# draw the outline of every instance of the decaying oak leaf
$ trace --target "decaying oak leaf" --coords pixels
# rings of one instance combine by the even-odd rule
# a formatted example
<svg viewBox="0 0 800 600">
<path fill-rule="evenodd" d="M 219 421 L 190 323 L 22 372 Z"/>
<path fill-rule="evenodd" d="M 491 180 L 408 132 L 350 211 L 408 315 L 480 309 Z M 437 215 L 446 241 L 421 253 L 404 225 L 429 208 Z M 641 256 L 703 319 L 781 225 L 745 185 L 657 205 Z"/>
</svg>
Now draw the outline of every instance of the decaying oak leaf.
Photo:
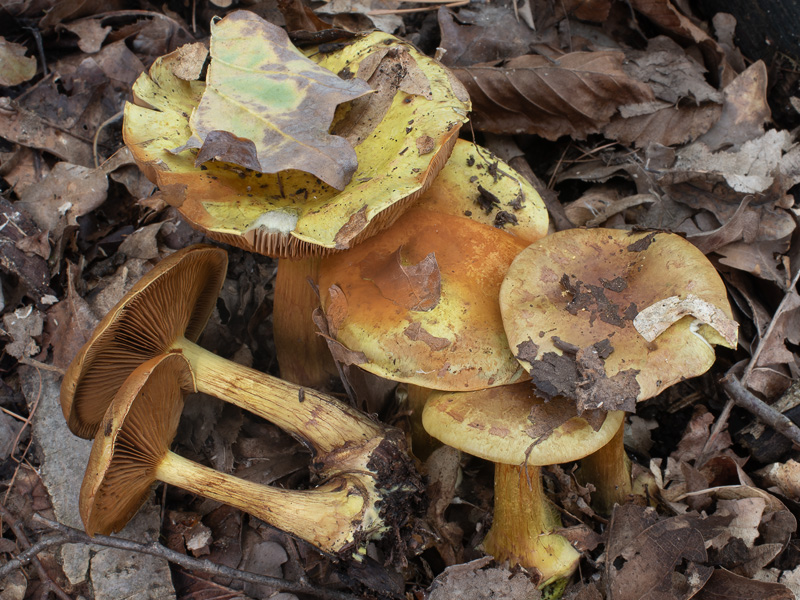
<svg viewBox="0 0 800 600">
<path fill-rule="evenodd" d="M 633 325 L 637 330 L 648 342 L 652 342 L 671 325 L 687 315 L 692 315 L 699 322 L 710 327 L 725 339 L 730 347 L 735 347 L 738 340 L 738 323 L 727 317 L 720 308 L 690 293 L 683 298 L 673 296 L 659 301 L 645 308 L 641 309 L 633 321 Z M 710 334 L 706 328 L 699 332 L 704 335 Z"/>
<path fill-rule="evenodd" d="M 654 510 L 629 504 L 618 506 L 614 509 L 608 536 L 606 565 L 609 591 L 616 600 L 631 600 L 643 598 L 659 598 L 688 599 L 695 595 L 712 575 L 714 567 L 706 566 L 707 558 L 702 534 L 683 515 L 661 520 Z"/>
<path fill-rule="evenodd" d="M 263 173 L 276 173 L 284 170 L 295 169 L 311 173 L 336 189 L 344 189 L 358 166 L 354 149 L 342 138 L 328 133 L 337 106 L 370 92 L 370 86 L 361 79 L 342 79 L 307 58 L 292 45 L 285 31 L 248 11 L 236 11 L 211 26 L 210 62 L 202 99 L 190 118 L 192 137 L 176 151 L 200 147 L 196 165 L 211 159 L 229 162 Z"/>
<path fill-rule="evenodd" d="M 2 69 L 0 69 L 0 86 L 13 86 L 18 85 L 34 77 L 36 73 L 37 64 L 35 58 L 26 56 L 27 48 L 23 45 L 10 42 L 0 36 L 0 65 L 2 65 Z"/>
<path fill-rule="evenodd" d="M 371 257 L 359 265 L 362 278 L 372 281 L 377 286 L 384 297 L 408 310 L 417 311 L 429 311 L 436 307 L 441 295 L 441 277 L 434 252 L 429 254 L 416 264 L 410 264 L 402 259 L 402 245 L 390 255 L 380 258 Z"/>
<path fill-rule="evenodd" d="M 543 56 L 527 55 L 511 59 L 500 65 L 485 63 L 454 70 L 473 100 L 474 123 L 477 129 L 499 133 L 521 133 L 536 134 L 553 141 L 564 134 L 581 140 L 591 133 L 599 133 L 621 106 L 652 101 L 654 97 L 650 87 L 629 76 L 621 67 L 625 57 L 622 53 L 610 51 L 595 52 L 576 52 L 564 55 L 555 60 Z"/>
</svg>

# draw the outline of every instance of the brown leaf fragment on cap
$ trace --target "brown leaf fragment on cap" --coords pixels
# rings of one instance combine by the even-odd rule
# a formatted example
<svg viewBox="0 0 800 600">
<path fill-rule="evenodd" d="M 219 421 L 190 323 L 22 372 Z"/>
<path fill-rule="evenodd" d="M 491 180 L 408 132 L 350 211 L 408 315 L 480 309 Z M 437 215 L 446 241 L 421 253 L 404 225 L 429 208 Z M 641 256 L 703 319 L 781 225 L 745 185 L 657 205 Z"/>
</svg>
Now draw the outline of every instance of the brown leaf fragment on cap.
<svg viewBox="0 0 800 600">
<path fill-rule="evenodd" d="M 575 387 L 579 412 L 594 409 L 635 411 L 636 400 L 641 388 L 635 378 L 639 371 L 631 369 L 621 371 L 609 378 L 606 373 L 604 357 L 600 354 L 606 352 L 608 348 L 603 347 L 602 342 L 580 350 L 576 357 L 577 368 L 581 378 Z"/>
<path fill-rule="evenodd" d="M 424 135 L 416 139 L 417 148 L 420 155 L 424 155 L 429 153 L 433 151 L 435 147 L 435 142 L 433 138 L 427 135 Z"/>
<path fill-rule="evenodd" d="M 595 431 L 599 431 L 605 422 L 608 415 L 607 410 L 597 409 L 584 410 L 581 416 L 592 428 Z"/>
<path fill-rule="evenodd" d="M 195 166 L 199 166 L 207 161 L 216 160 L 232 163 L 256 171 L 260 171 L 261 167 L 259 162 L 257 149 L 255 143 L 250 139 L 239 137 L 227 131 L 215 130 L 208 133 L 195 160 Z M 175 152 L 181 152 L 185 147 L 180 147 Z"/>
<path fill-rule="evenodd" d="M 627 288 L 627 281 L 621 277 L 617 277 L 612 280 L 608 280 L 600 277 L 600 281 L 603 287 L 609 290 L 616 292 L 621 292 Z"/>
<path fill-rule="evenodd" d="M 330 301 L 325 312 L 326 317 L 329 330 L 327 333 L 332 337 L 336 337 L 340 326 L 346 317 L 348 312 L 348 304 L 346 296 L 339 286 L 335 285 L 330 285 L 328 292 L 330 297 Z"/>
<path fill-rule="evenodd" d="M 335 245 L 337 249 L 346 249 L 350 247 L 350 241 L 363 230 L 368 222 L 367 213 L 367 205 L 365 204 L 355 213 L 349 218 L 348 222 L 343 225 L 334 238 Z"/>
<path fill-rule="evenodd" d="M 657 232 L 651 232 L 644 237 L 640 239 L 632 244 L 628 245 L 626 249 L 630 252 L 640 252 L 646 250 L 653 242 L 655 236 Z"/>
<path fill-rule="evenodd" d="M 550 400 L 546 403 L 532 405 L 528 418 L 529 424 L 524 431 L 535 441 L 534 444 L 539 444 L 545 440 L 557 429 L 574 417 L 578 416 L 575 402 L 563 397 L 558 397 Z"/>
<path fill-rule="evenodd" d="M 538 354 L 538 345 L 529 339 L 518 344 L 516 358 L 519 360 L 531 363 L 535 360 Z"/>
<path fill-rule="evenodd" d="M 590 324 L 593 324 L 595 319 L 599 317 L 601 321 L 621 328 L 624 327 L 624 319 L 620 315 L 620 305 L 614 302 L 604 292 L 611 287 L 586 284 L 580 280 L 573 281 L 565 272 L 560 281 L 561 284 L 567 292 L 573 295 L 573 299 L 565 306 L 565 310 L 574 316 L 584 310 L 590 312 Z M 628 285 L 624 285 L 619 291 L 624 290 Z M 628 315 L 630 307 L 623 314 Z M 619 287 L 619 283 L 614 285 Z"/>
<path fill-rule="evenodd" d="M 574 398 L 576 394 L 576 382 L 578 378 L 578 368 L 575 358 L 567 355 L 559 355 L 553 352 L 548 352 L 543 355 L 541 359 L 531 363 L 530 376 L 538 394 L 549 400 L 557 396 L 563 396 Z"/>
<path fill-rule="evenodd" d="M 514 225 L 518 225 L 518 220 L 516 216 L 512 214 L 507 211 L 498 211 L 495 217 L 493 225 L 497 228 L 502 229 L 508 224 Z"/>
<path fill-rule="evenodd" d="M 417 264 L 411 265 L 404 265 L 401 255 L 402 251 L 402 245 L 396 251 L 382 260 L 364 260 L 360 265 L 362 278 L 373 281 L 385 298 L 409 310 L 424 311 L 430 311 L 438 305 L 441 294 L 441 278 L 438 264 L 434 253 L 429 254 Z"/>
<path fill-rule="evenodd" d="M 476 202 L 484 212 L 488 215 L 495 209 L 500 206 L 500 201 L 498 197 L 480 184 L 477 188 L 480 195 L 476 198 Z"/>
<path fill-rule="evenodd" d="M 414 322 L 404 330 L 404 335 L 413 341 L 419 341 L 423 342 L 429 346 L 431 350 L 436 351 L 442 350 L 450 345 L 451 341 L 445 338 L 438 337 L 434 336 L 424 329 L 419 322 Z"/>
</svg>

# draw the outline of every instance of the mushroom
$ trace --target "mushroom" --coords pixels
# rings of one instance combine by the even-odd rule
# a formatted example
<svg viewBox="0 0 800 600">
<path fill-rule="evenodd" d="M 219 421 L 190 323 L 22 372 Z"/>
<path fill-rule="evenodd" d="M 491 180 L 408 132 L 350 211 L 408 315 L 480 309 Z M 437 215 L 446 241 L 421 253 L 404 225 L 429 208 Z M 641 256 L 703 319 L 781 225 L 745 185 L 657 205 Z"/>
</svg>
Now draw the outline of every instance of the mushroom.
<svg viewBox="0 0 800 600">
<path fill-rule="evenodd" d="M 200 81 L 184 81 L 173 74 L 172 66 L 181 60 L 178 51 L 160 58 L 133 84 L 134 103 L 126 104 L 123 131 L 125 142 L 143 172 L 160 187 L 165 200 L 177 207 L 187 221 L 214 239 L 280 259 L 276 282 L 273 318 L 277 355 L 283 378 L 315 388 L 327 381 L 330 368 L 326 365 L 324 343 L 317 336 L 310 314 L 319 303 L 306 278 L 317 279 L 318 257 L 350 247 L 386 227 L 429 186 L 446 161 L 471 106 L 464 88 L 443 66 L 389 34 L 377 32 L 346 42 L 331 53 L 316 47 L 305 49 L 307 56 L 332 72 L 366 79 L 377 92 L 339 107 L 331 132 L 345 136 L 355 148 L 359 166 L 349 183 L 340 192 L 301 170 L 268 175 L 216 160 L 195 167 L 195 149 L 176 152 L 192 134 L 188 118 L 200 99 L 205 84 Z"/>
<path fill-rule="evenodd" d="M 235 404 L 270 421 L 310 446 L 321 456 L 346 448 L 358 448 L 374 439 L 390 439 L 389 430 L 360 412 L 327 395 L 294 385 L 214 355 L 195 344 L 212 310 L 226 273 L 227 255 L 221 248 L 197 245 L 179 251 L 164 259 L 134 286 L 131 290 L 103 319 L 68 368 L 61 386 L 61 406 L 70 429 L 78 436 L 89 438 L 94 436 L 114 395 L 132 371 L 147 360 L 168 352 L 180 352 L 190 364 L 198 390 Z"/>
<path fill-rule="evenodd" d="M 576 568 L 580 555 L 564 537 L 555 533 L 561 526 L 558 514 L 544 494 L 540 473 L 541 466 L 569 462 L 590 454 L 608 442 L 623 422 L 624 413 L 616 410 L 603 415 L 601 410 L 578 417 L 574 402 L 561 398 L 547 402 L 535 395 L 527 381 L 516 384 L 471 392 L 433 392 L 423 411 L 423 424 L 430 434 L 450 446 L 495 463 L 494 506 L 492 525 L 483 542 L 484 550 L 498 561 L 508 561 L 541 572 L 540 588 L 569 576 Z M 595 430 L 586 419 L 602 422 Z"/>
<path fill-rule="evenodd" d="M 497 302 L 499 287 L 508 265 L 521 249 L 547 232 L 547 212 L 536 191 L 510 167 L 477 145 L 459 140 L 444 169 L 416 206 L 398 219 L 391 227 L 348 251 L 324 258 L 320 270 L 321 299 L 333 341 L 359 354 L 358 367 L 383 378 L 408 383 L 412 433 L 417 457 L 425 457 L 427 441 L 419 418 L 429 390 L 473 390 L 515 382 L 522 374 L 508 347 Z M 504 228 L 489 226 L 494 223 L 504 224 Z"/>
<path fill-rule="evenodd" d="M 379 509 L 386 493 L 398 494 L 398 490 L 381 488 L 366 462 L 357 460 L 313 490 L 293 491 L 254 483 L 220 472 L 184 458 L 168 450 L 177 428 L 183 407 L 184 395 L 195 388 L 189 362 L 179 353 L 157 355 L 136 368 L 118 391 L 108 409 L 93 444 L 80 495 L 80 512 L 88 535 L 107 534 L 118 531 L 129 521 L 147 497 L 154 482 L 161 481 L 241 509 L 280 529 L 308 541 L 323 551 L 335 554 L 350 553 L 363 547 L 365 541 L 379 536 L 388 529 L 384 517 L 389 521 L 395 516 Z"/>
<path fill-rule="evenodd" d="M 724 283 L 701 251 L 680 236 L 667 233 L 649 233 L 607 229 L 573 229 L 555 233 L 532 244 L 518 255 L 509 269 L 500 291 L 500 304 L 508 340 L 520 363 L 528 370 L 538 393 L 546 398 L 564 396 L 577 400 L 579 410 L 599 408 L 634 411 L 636 402 L 652 397 L 677 382 L 703 373 L 715 362 L 714 344 L 735 348 L 737 324 L 733 321 Z M 623 502 L 632 488 L 620 431 L 611 444 L 582 463 L 583 477 L 598 489 L 593 498 L 599 511 L 609 512 L 615 502 Z"/>
</svg>

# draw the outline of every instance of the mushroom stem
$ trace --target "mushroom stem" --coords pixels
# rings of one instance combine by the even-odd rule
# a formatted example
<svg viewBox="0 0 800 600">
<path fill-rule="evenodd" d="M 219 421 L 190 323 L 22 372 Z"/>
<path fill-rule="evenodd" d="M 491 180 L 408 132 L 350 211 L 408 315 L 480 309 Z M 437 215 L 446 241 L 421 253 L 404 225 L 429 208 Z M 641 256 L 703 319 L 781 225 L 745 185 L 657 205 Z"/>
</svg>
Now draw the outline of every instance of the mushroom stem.
<svg viewBox="0 0 800 600">
<path fill-rule="evenodd" d="M 580 556 L 565 537 L 552 533 L 561 528 L 561 522 L 557 512 L 544 495 L 539 466 L 527 466 L 527 474 L 521 466 L 496 463 L 495 470 L 493 523 L 483 542 L 484 550 L 498 561 L 508 560 L 511 564 L 519 564 L 527 568 L 535 568 L 541 573 L 540 588 L 560 579 L 568 577 L 576 569 Z"/>
<path fill-rule="evenodd" d="M 220 357 L 204 349 L 185 338 L 180 338 L 172 347 L 181 351 L 191 366 L 195 379 L 198 391 L 215 396 L 262 417 L 299 439 L 306 441 L 319 453 L 323 455 L 347 445 L 360 444 L 373 438 L 385 436 L 385 430 L 364 414 L 330 396 L 292 384 Z"/>
<path fill-rule="evenodd" d="M 312 313 L 320 304 L 319 298 L 309 281 L 318 282 L 320 257 L 308 257 L 299 259 L 279 259 L 275 284 L 273 314 L 273 332 L 276 348 L 276 354 L 282 378 L 295 384 L 324 390 L 331 376 L 337 373 L 336 368 L 324 339 L 316 333 L 316 328 L 312 320 Z"/>
<path fill-rule="evenodd" d="M 367 492 L 348 476 L 337 477 L 312 490 L 298 491 L 281 489 L 255 483 L 209 468 L 169 451 L 157 466 L 155 472 L 156 479 L 204 497 L 225 503 L 253 515 L 275 527 L 310 542 L 325 552 L 336 553 L 353 541 L 353 522 L 360 522 L 364 517 Z"/>
<path fill-rule="evenodd" d="M 427 432 L 423 426 L 422 417 L 423 411 L 428 398 L 433 391 L 431 388 L 413 384 L 407 384 L 407 406 L 408 404 L 411 438 L 411 449 L 415 457 L 424 463 L 433 451 L 443 444 Z"/>
<path fill-rule="evenodd" d="M 610 515 L 615 504 L 624 504 L 632 493 L 631 470 L 630 460 L 627 455 L 624 448 L 624 420 L 613 438 L 604 446 L 581 460 L 580 468 L 577 474 L 579 482 L 583 485 L 590 483 L 594 486 L 596 491 L 592 493 L 592 506 L 599 514 Z"/>
</svg>

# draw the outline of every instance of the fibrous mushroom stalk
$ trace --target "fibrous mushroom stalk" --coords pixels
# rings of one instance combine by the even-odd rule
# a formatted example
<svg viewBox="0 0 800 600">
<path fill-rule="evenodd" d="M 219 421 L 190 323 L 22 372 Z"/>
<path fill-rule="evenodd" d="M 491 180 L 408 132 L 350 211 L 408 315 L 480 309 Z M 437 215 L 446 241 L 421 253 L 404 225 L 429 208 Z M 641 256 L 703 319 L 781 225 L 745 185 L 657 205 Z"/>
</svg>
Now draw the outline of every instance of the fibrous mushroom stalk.
<svg viewBox="0 0 800 600">
<path fill-rule="evenodd" d="M 539 466 L 528 466 L 526 471 L 520 466 L 496 463 L 495 470 L 493 523 L 483 542 L 484 550 L 498 561 L 508 560 L 511 564 L 519 564 L 526 568 L 538 570 L 541 575 L 540 588 L 557 580 L 569 577 L 576 569 L 580 556 L 565 537 L 553 533 L 562 527 L 558 514 L 544 494 Z"/>
</svg>

